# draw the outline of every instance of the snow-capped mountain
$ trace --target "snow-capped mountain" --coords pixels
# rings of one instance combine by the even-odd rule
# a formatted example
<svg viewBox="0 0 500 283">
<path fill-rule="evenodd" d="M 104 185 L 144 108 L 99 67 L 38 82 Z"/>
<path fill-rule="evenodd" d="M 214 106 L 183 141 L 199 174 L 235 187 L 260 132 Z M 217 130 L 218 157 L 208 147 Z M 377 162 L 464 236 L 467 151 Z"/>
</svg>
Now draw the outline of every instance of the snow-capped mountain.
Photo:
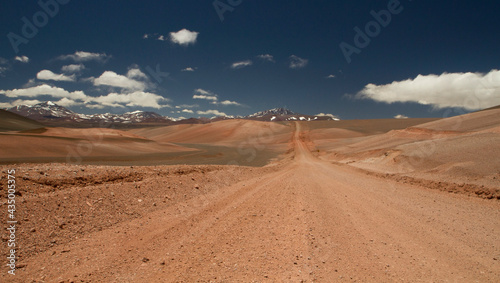
<svg viewBox="0 0 500 283">
<path fill-rule="evenodd" d="M 73 122 L 88 124 L 123 124 L 146 123 L 166 123 L 175 121 L 176 119 L 162 116 L 154 112 L 137 111 L 124 113 L 125 114 L 112 114 L 108 113 L 102 114 L 95 114 L 89 115 L 76 113 L 49 101 L 31 106 L 24 105 L 11 108 L 7 110 L 12 112 L 37 121 L 44 122 L 70 123 Z"/>
<path fill-rule="evenodd" d="M 295 115 L 296 113 L 288 109 L 284 108 L 273 108 L 275 109 L 265 110 L 267 111 L 262 111 L 246 116 L 246 118 L 260 118 L 272 115 L 273 116 L 280 116 L 291 115 Z"/>
<path fill-rule="evenodd" d="M 24 105 L 17 106 L 13 108 L 7 109 L 9 111 L 35 120 L 54 119 L 70 117 L 77 114 L 73 112 L 64 107 L 55 104 L 49 101 L 49 102 L 40 103 L 32 106 Z"/>
<path fill-rule="evenodd" d="M 245 117 L 247 119 L 265 121 L 305 121 L 326 120 L 339 120 L 338 117 L 330 114 L 306 115 L 297 113 L 285 108 L 276 108 L 268 110 L 259 112 L 249 115 Z"/>
<path fill-rule="evenodd" d="M 29 106 L 27 105 L 17 106 L 6 110 L 51 126 L 90 127 L 127 127 L 139 124 L 158 124 L 167 125 L 175 123 L 187 123 L 192 124 L 207 123 L 232 119 L 245 119 L 263 121 L 304 121 L 327 120 L 339 120 L 336 116 L 329 114 L 307 115 L 299 114 L 285 108 L 276 108 L 251 114 L 245 117 L 239 116 L 221 116 L 209 118 L 193 118 L 187 119 L 183 118 L 179 119 L 163 116 L 154 112 L 139 111 L 129 112 L 122 114 L 112 114 L 108 113 L 102 114 L 93 114 L 89 115 L 76 113 L 50 101 Z"/>
</svg>

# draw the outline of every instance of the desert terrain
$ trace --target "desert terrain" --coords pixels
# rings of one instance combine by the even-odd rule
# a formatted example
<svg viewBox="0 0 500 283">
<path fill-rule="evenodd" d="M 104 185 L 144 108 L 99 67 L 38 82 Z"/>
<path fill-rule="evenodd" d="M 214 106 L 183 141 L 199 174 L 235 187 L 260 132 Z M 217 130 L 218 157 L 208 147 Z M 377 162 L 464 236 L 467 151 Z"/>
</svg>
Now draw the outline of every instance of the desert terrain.
<svg viewBox="0 0 500 283">
<path fill-rule="evenodd" d="M 2 228 L 7 229 L 7 189 L 9 170 L 16 169 L 16 275 L 9 275 L 5 263 L 0 274 L 0 282 L 365 282 L 500 282 L 500 109 L 496 108 L 445 119 L 406 119 L 293 122 L 266 122 L 242 120 L 230 120 L 198 125 L 180 125 L 126 130 L 50 128 L 9 117 L 0 130 L 0 152 Z M 3 232 L 1 257 L 6 263 L 8 234 Z"/>
</svg>

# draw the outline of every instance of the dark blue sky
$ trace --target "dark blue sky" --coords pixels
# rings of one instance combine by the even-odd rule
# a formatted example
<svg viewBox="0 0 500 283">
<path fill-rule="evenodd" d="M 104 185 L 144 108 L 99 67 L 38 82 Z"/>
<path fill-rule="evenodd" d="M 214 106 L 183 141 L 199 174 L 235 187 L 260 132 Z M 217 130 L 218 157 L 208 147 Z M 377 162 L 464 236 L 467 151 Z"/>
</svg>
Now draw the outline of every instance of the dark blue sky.
<svg viewBox="0 0 500 283">
<path fill-rule="evenodd" d="M 0 5 L 0 103 L 1 107 L 50 100 L 82 113 L 110 112 L 119 113 L 136 110 L 147 110 L 174 117 L 212 116 L 217 113 L 244 115 L 275 107 L 287 107 L 297 112 L 308 114 L 331 113 L 344 119 L 367 118 L 389 118 L 399 114 L 411 117 L 437 117 L 469 111 L 499 104 L 500 34 L 500 3 L 496 1 L 394 1 L 265 1 L 259 0 L 221 1 L 117 1 L 42 1 L 49 4 L 50 17 L 36 1 L 3 1 Z M 181 36 L 181 42 L 172 42 L 170 34 L 184 29 L 196 39 Z M 339 45 L 343 42 L 353 48 L 349 63 Z M 26 34 L 26 20 L 39 31 Z M 153 71 L 157 68 L 170 75 L 157 77 Z M 355 42 L 356 26 L 363 32 Z M 378 13 L 382 22 L 377 22 L 371 11 Z M 80 70 L 69 70 L 69 64 Z M 188 67 L 194 71 L 181 71 Z M 258 55 L 272 55 L 263 58 Z"/>
</svg>

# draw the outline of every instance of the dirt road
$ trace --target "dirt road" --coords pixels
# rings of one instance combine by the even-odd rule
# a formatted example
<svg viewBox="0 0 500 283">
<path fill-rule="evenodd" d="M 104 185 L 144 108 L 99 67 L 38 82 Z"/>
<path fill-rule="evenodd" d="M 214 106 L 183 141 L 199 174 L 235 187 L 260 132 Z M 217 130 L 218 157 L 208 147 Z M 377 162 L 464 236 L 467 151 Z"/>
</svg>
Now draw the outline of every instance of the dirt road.
<svg viewBox="0 0 500 283">
<path fill-rule="evenodd" d="M 298 123 L 294 139 L 294 158 L 287 164 L 276 165 L 277 170 L 259 177 L 250 179 L 168 208 L 87 236 L 24 260 L 26 268 L 20 269 L 13 281 L 26 282 L 30 280 L 53 282 L 267 282 L 275 281 L 298 282 L 374 281 L 379 282 L 405 281 L 414 282 L 500 282 L 500 206 L 498 202 L 462 196 L 394 182 L 365 174 L 347 166 L 338 166 L 316 158 L 301 137 L 300 125 Z"/>
</svg>

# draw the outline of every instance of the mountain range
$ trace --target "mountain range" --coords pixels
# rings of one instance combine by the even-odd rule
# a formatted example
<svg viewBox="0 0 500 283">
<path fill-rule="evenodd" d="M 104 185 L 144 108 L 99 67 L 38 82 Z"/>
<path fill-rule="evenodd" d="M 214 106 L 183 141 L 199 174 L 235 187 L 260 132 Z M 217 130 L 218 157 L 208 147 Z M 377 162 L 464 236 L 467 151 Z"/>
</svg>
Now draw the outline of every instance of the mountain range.
<svg viewBox="0 0 500 283">
<path fill-rule="evenodd" d="M 49 101 L 33 105 L 21 105 L 5 110 L 48 125 L 57 126 L 97 127 L 95 126 L 103 127 L 112 126 L 133 127 L 148 124 L 196 124 L 213 122 L 221 120 L 234 119 L 246 119 L 264 121 L 303 121 L 326 120 L 340 120 L 335 116 L 330 114 L 310 115 L 305 115 L 297 113 L 285 108 L 276 108 L 259 112 L 246 116 L 218 116 L 210 118 L 199 118 L 179 119 L 161 115 L 155 112 L 139 111 L 128 112 L 123 114 L 112 114 L 108 113 L 102 114 L 82 114 L 76 113 L 64 107 Z"/>
</svg>

